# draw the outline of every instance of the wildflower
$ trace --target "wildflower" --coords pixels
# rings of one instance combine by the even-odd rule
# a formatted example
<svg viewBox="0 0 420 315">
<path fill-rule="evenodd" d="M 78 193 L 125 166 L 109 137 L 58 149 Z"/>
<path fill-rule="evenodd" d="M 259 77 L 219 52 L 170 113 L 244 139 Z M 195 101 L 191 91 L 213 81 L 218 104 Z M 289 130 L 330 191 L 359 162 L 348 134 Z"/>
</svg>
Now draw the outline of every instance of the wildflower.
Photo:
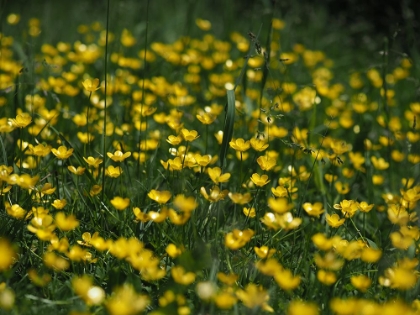
<svg viewBox="0 0 420 315">
<path fill-rule="evenodd" d="M 264 186 L 270 182 L 270 180 L 268 180 L 268 176 L 265 174 L 260 176 L 259 174 L 255 173 L 251 176 L 251 181 L 257 186 L 261 187 Z"/>
<path fill-rule="evenodd" d="M 68 170 L 74 174 L 79 176 L 84 174 L 84 173 L 86 169 L 82 167 L 80 167 L 80 166 L 76 168 L 76 167 L 70 165 L 69 167 L 68 165 Z"/>
<path fill-rule="evenodd" d="M 127 158 L 131 156 L 131 152 L 127 152 L 123 153 L 123 152 L 118 150 L 113 153 L 109 152 L 107 152 L 107 156 L 115 162 L 121 162 L 125 160 Z"/>
<path fill-rule="evenodd" d="M 205 31 L 209 31 L 211 28 L 211 23 L 210 21 L 198 18 L 195 21 L 196 25 L 202 30 Z"/>
<path fill-rule="evenodd" d="M 67 270 L 70 266 L 69 261 L 59 256 L 53 252 L 46 252 L 43 257 L 44 264 L 48 267 L 57 271 L 62 271 Z"/>
<path fill-rule="evenodd" d="M 17 204 L 11 205 L 7 203 L 5 203 L 5 207 L 7 214 L 15 218 L 16 219 L 20 219 L 18 220 L 24 219 L 27 212 L 26 210 L 25 210 Z"/>
<path fill-rule="evenodd" d="M 344 218 L 340 219 L 340 217 L 336 214 L 331 214 L 333 215 L 326 214 L 326 220 L 328 225 L 334 228 L 337 228 L 342 225 L 345 221 L 345 219 Z"/>
<path fill-rule="evenodd" d="M 205 188 L 206 187 L 201 187 L 200 192 L 203 197 L 207 200 L 211 202 L 211 203 L 216 202 L 220 200 L 224 200 L 224 199 L 228 194 L 229 193 L 228 190 L 223 190 L 222 192 L 218 186 L 214 186 L 210 189 L 210 193 L 208 194 Z"/>
<path fill-rule="evenodd" d="M 51 149 L 51 152 L 59 159 L 60 159 L 64 160 L 69 158 L 73 153 L 74 148 L 67 149 L 65 146 L 61 146 L 57 149 Z"/>
<path fill-rule="evenodd" d="M 287 312 L 287 315 L 318 315 L 319 311 L 317 305 L 313 303 L 297 300 L 293 300 L 289 305 Z"/>
<path fill-rule="evenodd" d="M 105 305 L 110 315 L 131 315 L 138 314 L 144 311 L 150 303 L 149 298 L 145 295 L 137 294 L 134 288 L 129 284 L 125 284 L 120 287 L 114 289 L 112 294 L 105 303 Z"/>
<path fill-rule="evenodd" d="M 380 170 L 387 170 L 385 169 L 389 168 L 389 163 L 387 162 L 382 158 L 377 158 L 376 156 L 372 156 L 371 159 L 371 161 L 375 169 Z"/>
<path fill-rule="evenodd" d="M 190 130 L 192 131 L 185 129 L 181 129 L 181 134 L 185 141 L 191 142 L 198 138 L 199 136 L 197 131 L 195 130 Z"/>
<path fill-rule="evenodd" d="M 358 204 L 352 200 L 344 200 L 339 203 L 341 204 L 334 204 L 334 209 L 341 210 L 342 214 L 347 218 L 349 217 L 353 217 L 356 212 L 358 209 Z"/>
<path fill-rule="evenodd" d="M 254 207 L 250 208 L 244 207 L 243 210 L 244 215 L 250 218 L 254 218 L 256 216 L 256 212 Z"/>
<path fill-rule="evenodd" d="M 358 204 L 358 209 L 363 212 L 366 213 L 370 212 L 370 211 L 374 206 L 374 204 L 370 204 L 370 206 L 367 202 L 363 201 L 359 203 Z"/>
<path fill-rule="evenodd" d="M 289 204 L 288 199 L 284 198 L 271 198 L 271 196 L 268 200 L 268 205 L 270 209 L 271 209 L 278 214 L 282 214 L 287 212 L 291 210 L 293 208 L 293 204 Z"/>
<path fill-rule="evenodd" d="M 205 301 L 210 301 L 208 300 L 212 299 L 216 292 L 216 288 L 215 284 L 209 281 L 204 281 L 206 282 L 200 282 L 197 284 L 195 289 L 196 289 L 197 296 L 201 299 Z"/>
<path fill-rule="evenodd" d="M 377 262 L 380 258 L 382 254 L 382 250 L 366 247 L 364 248 L 363 249 L 361 255 L 361 260 L 365 262 L 372 263 L 373 263 Z"/>
<path fill-rule="evenodd" d="M 332 285 L 333 284 L 337 281 L 337 277 L 335 273 L 330 271 L 326 271 L 321 269 L 317 273 L 317 279 L 322 283 L 328 286 Z"/>
<path fill-rule="evenodd" d="M 111 165 L 105 169 L 105 173 L 107 177 L 108 176 L 112 178 L 117 178 L 121 175 L 123 171 L 121 167 L 115 167 Z"/>
<path fill-rule="evenodd" d="M 273 312 L 272 308 L 267 304 L 269 299 L 269 295 L 266 290 L 262 287 L 256 285 L 252 283 L 249 283 L 244 290 L 240 289 L 236 291 L 236 295 L 242 302 L 246 307 L 252 309 L 257 307 L 261 307 L 265 311 Z"/>
<path fill-rule="evenodd" d="M 238 275 L 234 274 L 227 274 L 220 272 L 218 272 L 217 275 L 217 279 L 221 282 L 229 286 L 231 286 L 235 284 L 235 283 L 238 279 L 239 278 Z"/>
<path fill-rule="evenodd" d="M 82 82 L 82 84 L 84 88 L 86 91 L 91 93 L 94 92 L 100 88 L 99 85 L 99 80 L 100 79 L 96 78 L 92 80 L 91 79 L 87 79 Z"/>
<path fill-rule="evenodd" d="M 318 217 L 326 210 L 323 209 L 323 205 L 321 202 L 317 202 L 313 204 L 307 202 L 302 205 L 302 206 L 306 213 L 311 216 Z"/>
<path fill-rule="evenodd" d="M 45 183 L 41 189 L 41 192 L 46 195 L 50 195 L 52 194 L 56 191 L 56 187 L 52 187 L 52 184 L 50 183 Z"/>
<path fill-rule="evenodd" d="M 172 266 L 171 273 L 172 277 L 174 280 L 176 282 L 183 285 L 188 285 L 194 282 L 196 277 L 194 273 L 192 272 L 186 272 L 184 268 L 180 266 L 174 266 L 173 268 Z"/>
<path fill-rule="evenodd" d="M 261 259 L 269 258 L 277 251 L 274 249 L 270 249 L 266 246 L 261 246 L 263 247 L 254 247 L 254 250 L 258 257 L 263 258 Z"/>
<path fill-rule="evenodd" d="M 231 176 L 231 174 L 230 173 L 226 173 L 222 174 L 222 170 L 218 167 L 213 167 L 215 168 L 208 168 L 208 174 L 210 178 L 213 182 L 215 184 L 223 183 L 228 181 Z"/>
<path fill-rule="evenodd" d="M 182 225 L 186 223 L 189 219 L 191 217 L 191 213 L 189 212 L 184 212 L 180 214 L 179 214 L 173 209 L 169 209 L 168 218 L 169 216 L 170 221 L 176 225 Z"/>
<path fill-rule="evenodd" d="M 344 264 L 343 260 L 338 258 L 336 254 L 332 251 L 328 251 L 323 257 L 318 253 L 317 252 L 314 256 L 314 261 L 317 266 L 317 267 L 336 271 L 340 270 Z"/>
<path fill-rule="evenodd" d="M 221 309 L 229 309 L 233 307 L 237 302 L 237 299 L 233 292 L 229 292 L 226 290 L 219 293 L 214 297 L 214 301 L 217 307 Z"/>
<path fill-rule="evenodd" d="M 257 158 L 257 162 L 261 169 L 261 170 L 265 171 L 269 171 L 270 170 L 275 166 L 276 166 L 276 159 L 269 157 L 261 156 Z"/>
<path fill-rule="evenodd" d="M 225 239 L 225 246 L 232 250 L 236 250 L 246 245 L 251 239 L 255 233 L 252 229 L 247 229 L 243 231 L 236 229 L 235 229 L 231 232 L 226 234 Z"/>
<path fill-rule="evenodd" d="M 274 274 L 274 279 L 279 286 L 284 290 L 292 290 L 298 287 L 301 281 L 300 276 L 294 276 L 290 270 L 286 269 L 281 269 L 280 271 Z"/>
<path fill-rule="evenodd" d="M 93 285 L 93 282 L 91 277 L 87 275 L 84 275 L 80 277 L 74 277 L 71 282 L 73 289 L 77 295 L 83 299 L 87 305 L 96 305 L 101 304 L 105 297 L 105 291 L 101 287 Z"/>
<path fill-rule="evenodd" d="M 126 209 L 130 204 L 130 199 L 128 198 L 124 198 L 117 196 L 110 201 L 114 208 L 121 211 L 122 210 Z"/>
<path fill-rule="evenodd" d="M 89 192 L 90 196 L 93 196 L 91 197 L 98 195 L 102 190 L 102 186 L 98 185 L 93 185 Z"/>
<path fill-rule="evenodd" d="M 34 216 L 27 228 L 30 232 L 35 233 L 39 239 L 44 240 L 51 240 L 54 236 L 53 232 L 55 228 L 55 226 L 53 223 L 53 217 L 47 214 L 41 214 L 43 215 Z"/>
<path fill-rule="evenodd" d="M 196 202 L 194 197 L 186 197 L 182 194 L 180 194 L 175 197 L 173 201 L 173 205 L 180 211 L 185 212 L 190 212 L 194 210 L 198 205 Z"/>
<path fill-rule="evenodd" d="M 244 152 L 248 150 L 250 147 L 250 142 L 245 140 L 241 138 L 234 140 L 230 141 L 229 145 L 235 150 L 240 152 Z"/>
<path fill-rule="evenodd" d="M 348 183 L 343 183 L 339 181 L 336 181 L 334 184 L 334 186 L 339 194 L 345 195 L 346 194 L 350 191 L 350 188 Z"/>
<path fill-rule="evenodd" d="M 372 282 L 370 278 L 364 275 L 358 275 L 356 276 L 351 276 L 350 280 L 352 285 L 358 290 L 362 292 L 366 292 L 369 287 L 370 287 L 371 283 Z"/>
<path fill-rule="evenodd" d="M 47 285 L 51 280 L 51 276 L 48 274 L 39 275 L 36 271 L 35 269 L 31 268 L 27 273 L 29 278 L 32 283 L 39 287 L 43 287 Z"/>
<path fill-rule="evenodd" d="M 60 210 L 64 208 L 67 204 L 67 201 L 64 199 L 58 199 L 54 200 L 51 204 L 54 208 Z"/>
<path fill-rule="evenodd" d="M 249 202 L 252 198 L 250 193 L 241 194 L 239 193 L 233 193 L 229 192 L 228 195 L 231 200 L 236 204 L 240 204 L 243 205 Z"/>
<path fill-rule="evenodd" d="M 275 188 L 273 186 L 271 189 L 271 193 L 272 191 L 273 195 L 279 198 L 286 197 L 288 197 L 288 189 L 283 186 L 280 185 Z"/>
<path fill-rule="evenodd" d="M 94 167 L 94 168 L 98 168 L 99 166 L 103 161 L 103 160 L 99 158 L 95 158 L 91 156 L 90 156 L 87 158 L 83 157 L 83 158 L 88 165 Z"/>
<path fill-rule="evenodd" d="M 32 121 L 32 117 L 27 113 L 21 113 L 23 114 L 18 114 L 15 119 L 9 119 L 9 122 L 13 125 L 11 126 L 19 128 L 23 128 L 29 125 Z"/>
<path fill-rule="evenodd" d="M 379 277 L 379 283 L 384 286 L 388 286 L 394 289 L 403 290 L 408 290 L 412 288 L 417 284 L 418 276 L 414 270 L 399 267 L 395 267 L 386 269 L 383 277 Z"/>
<path fill-rule="evenodd" d="M 16 251 L 8 240 L 4 238 L 0 238 L 0 252 L 2 253 L 0 256 L 0 272 L 2 272 L 8 269 L 17 259 L 17 255 Z"/>
<path fill-rule="evenodd" d="M 63 231 L 69 231 L 74 229 L 79 226 L 79 222 L 74 215 L 71 215 L 67 216 L 62 212 L 58 212 L 55 217 L 55 222 L 58 228 Z"/>
<path fill-rule="evenodd" d="M 213 123 L 216 118 L 216 116 L 206 113 L 202 113 L 204 114 L 196 115 L 196 117 L 201 123 L 205 125 L 209 125 L 209 124 Z"/>
<path fill-rule="evenodd" d="M 11 310 L 13 307 L 15 303 L 15 295 L 13 291 L 13 290 L 6 286 L 7 285 L 3 282 L 1 283 L 0 284 L 0 309 L 9 310 Z"/>
<path fill-rule="evenodd" d="M 169 243 L 165 250 L 168 255 L 172 258 L 175 258 L 179 256 L 183 251 L 184 250 L 180 247 L 177 247 L 175 244 Z"/>
<path fill-rule="evenodd" d="M 158 191 L 153 189 L 148 193 L 148 197 L 156 202 L 160 204 L 164 204 L 167 203 L 170 198 L 171 198 L 172 194 L 170 191 Z"/>
<path fill-rule="evenodd" d="M 180 144 L 182 140 L 182 137 L 179 136 L 169 135 L 166 141 L 170 144 L 176 146 Z"/>
<path fill-rule="evenodd" d="M 250 143 L 253 149 L 260 152 L 263 151 L 268 148 L 269 144 L 267 143 L 263 140 L 258 139 L 254 138 L 253 137 L 250 141 Z"/>
</svg>

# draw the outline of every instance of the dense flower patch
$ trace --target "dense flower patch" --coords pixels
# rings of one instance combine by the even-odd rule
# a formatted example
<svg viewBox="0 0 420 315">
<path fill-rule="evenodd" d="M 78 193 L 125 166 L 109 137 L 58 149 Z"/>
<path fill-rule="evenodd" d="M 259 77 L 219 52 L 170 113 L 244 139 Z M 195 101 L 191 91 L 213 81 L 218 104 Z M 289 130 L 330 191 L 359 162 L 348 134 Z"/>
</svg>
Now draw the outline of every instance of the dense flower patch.
<svg viewBox="0 0 420 315">
<path fill-rule="evenodd" d="M 2 198 L 0 252 L 0 308 L 19 314 L 41 311 L 46 304 L 77 314 L 253 314 L 266 313 L 312 314 L 419 314 L 419 222 L 419 125 L 420 105 L 411 81 L 414 61 L 403 55 L 363 71 L 349 70 L 342 80 L 328 54 L 294 42 L 290 51 L 284 51 L 280 44 L 284 22 L 273 18 L 269 46 L 255 34 L 232 33 L 227 41 L 214 38 L 209 21 L 198 19 L 196 24 L 203 34 L 200 38 L 183 37 L 171 43 L 154 42 L 144 50 L 128 28 L 120 34 L 107 33 L 100 23 L 79 26 L 80 40 L 75 42 L 43 43 L 28 61 L 19 58 L 20 40 L 0 33 L 0 186 Z M 235 90 L 233 138 L 226 139 L 226 90 Z M 28 36 L 38 38 L 41 26 L 39 19 L 29 20 Z M 110 50 L 105 74 L 106 37 L 118 49 Z M 19 23 L 19 15 L 11 14 L 6 18 L 11 25 Z M 224 141 L 228 141 L 227 155 L 221 154 Z"/>
</svg>

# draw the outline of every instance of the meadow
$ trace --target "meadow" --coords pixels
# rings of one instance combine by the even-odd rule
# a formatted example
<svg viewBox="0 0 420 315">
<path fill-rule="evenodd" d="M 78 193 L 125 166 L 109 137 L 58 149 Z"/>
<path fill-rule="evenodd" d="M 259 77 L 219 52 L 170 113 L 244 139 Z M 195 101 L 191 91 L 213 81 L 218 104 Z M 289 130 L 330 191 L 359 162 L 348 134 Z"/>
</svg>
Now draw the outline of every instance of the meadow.
<svg viewBox="0 0 420 315">
<path fill-rule="evenodd" d="M 99 5 L 96 12 L 60 6 L 49 2 L 24 8 L 12 5 L 1 11 L 0 58 L 0 314 L 103 314 L 118 315 L 269 314 L 308 315 L 323 314 L 352 315 L 420 314 L 419 224 L 420 174 L 420 54 L 413 48 L 399 46 L 394 37 L 360 35 L 361 30 L 330 24 L 325 11 L 303 15 L 293 5 L 288 14 L 263 0 L 259 10 L 243 9 L 243 16 L 234 15 L 229 4 L 218 14 L 192 1 L 166 9 L 145 1 L 139 5 L 141 14 L 129 10 L 136 2 L 130 0 Z"/>
</svg>

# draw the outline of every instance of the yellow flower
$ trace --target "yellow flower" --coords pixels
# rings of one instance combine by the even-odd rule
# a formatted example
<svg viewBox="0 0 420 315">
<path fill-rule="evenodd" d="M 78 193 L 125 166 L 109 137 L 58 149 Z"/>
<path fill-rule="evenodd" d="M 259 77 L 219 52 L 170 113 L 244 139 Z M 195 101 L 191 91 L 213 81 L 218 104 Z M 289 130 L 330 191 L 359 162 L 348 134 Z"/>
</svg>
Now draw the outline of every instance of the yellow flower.
<svg viewBox="0 0 420 315">
<path fill-rule="evenodd" d="M 113 177 L 111 178 L 116 178 L 120 176 L 121 175 L 123 171 L 121 167 L 115 167 L 111 165 L 107 167 L 105 171 L 106 176 Z"/>
<path fill-rule="evenodd" d="M 195 274 L 192 272 L 186 272 L 184 268 L 180 266 L 173 266 L 171 270 L 171 275 L 175 282 L 184 285 L 188 285 L 194 282 L 195 280 Z"/>
<path fill-rule="evenodd" d="M 164 204 L 168 202 L 172 195 L 170 191 L 158 191 L 153 189 L 148 193 L 148 197 L 156 202 L 160 204 Z"/>
<path fill-rule="evenodd" d="M 362 292 L 366 292 L 369 287 L 370 287 L 371 283 L 372 282 L 370 278 L 364 275 L 353 275 L 355 276 L 351 276 L 350 280 L 352 285 L 358 290 Z"/>
<path fill-rule="evenodd" d="M 328 225 L 334 228 L 337 228 L 343 224 L 344 224 L 345 220 L 344 218 L 340 219 L 341 218 L 337 215 L 339 214 L 331 214 L 333 215 L 326 214 L 326 220 Z"/>
<path fill-rule="evenodd" d="M 51 149 L 51 151 L 58 159 L 62 159 L 63 160 L 69 158 L 72 154 L 74 150 L 73 148 L 68 149 L 64 146 L 61 146 L 57 149 Z"/>
<path fill-rule="evenodd" d="M 59 210 L 64 208 L 67 204 L 67 201 L 64 199 L 57 199 L 51 204 L 54 208 Z"/>
<path fill-rule="evenodd" d="M 58 228 L 62 230 L 63 231 L 69 231 L 74 229 L 79 226 L 79 222 L 74 215 L 71 215 L 67 216 L 62 212 L 58 212 L 55 217 L 55 222 Z"/>
<path fill-rule="evenodd" d="M 53 252 L 48 252 L 44 254 L 43 258 L 44 264 L 48 267 L 57 271 L 63 271 L 69 268 L 71 266 L 70 265 L 69 261 L 59 256 Z"/>
<path fill-rule="evenodd" d="M 295 300 L 290 303 L 287 311 L 287 315 L 318 315 L 319 311 L 317 305 L 313 303 L 297 300 Z"/>
<path fill-rule="evenodd" d="M 375 169 L 380 170 L 385 170 L 389 168 L 389 163 L 387 162 L 382 158 L 377 158 L 376 156 L 372 156 L 371 159 L 371 161 Z"/>
<path fill-rule="evenodd" d="M 217 279 L 221 282 L 229 286 L 230 286 L 234 285 L 237 280 L 238 280 L 239 276 L 235 274 L 227 274 L 220 272 L 218 272 L 217 275 Z"/>
<path fill-rule="evenodd" d="M 29 125 L 32 121 L 32 117 L 27 113 L 21 113 L 23 114 L 18 114 L 15 119 L 9 119 L 9 121 L 15 129 L 16 128 L 23 128 Z"/>
<path fill-rule="evenodd" d="M 68 170 L 74 174 L 79 176 L 84 174 L 84 173 L 86 169 L 82 167 L 80 167 L 80 166 L 76 168 L 77 167 L 72 166 L 68 166 Z"/>
<path fill-rule="evenodd" d="M 252 138 L 250 141 L 250 143 L 253 149 L 257 151 L 263 151 L 268 148 L 269 144 L 262 140 L 256 138 Z"/>
<path fill-rule="evenodd" d="M 243 152 L 249 149 L 250 147 L 250 142 L 245 140 L 241 138 L 234 140 L 230 141 L 229 145 L 235 150 L 241 152 Z"/>
<path fill-rule="evenodd" d="M 25 210 L 17 204 L 11 205 L 10 205 L 7 203 L 5 203 L 5 206 L 7 214 L 15 218 L 16 219 L 24 219 L 27 212 L 26 210 Z"/>
<path fill-rule="evenodd" d="M 100 88 L 99 85 L 99 80 L 100 79 L 96 78 L 92 80 L 91 79 L 87 79 L 82 82 L 82 84 L 84 88 L 86 91 L 91 93 L 94 92 Z"/>
<path fill-rule="evenodd" d="M 256 212 L 254 207 L 250 208 L 244 207 L 243 210 L 244 215 L 250 218 L 254 218 L 256 216 Z"/>
<path fill-rule="evenodd" d="M 93 281 L 91 277 L 87 275 L 84 275 L 80 277 L 74 277 L 71 282 L 73 289 L 78 296 L 84 300 L 87 305 L 100 305 L 105 298 L 105 291 L 101 287 L 93 285 Z"/>
<path fill-rule="evenodd" d="M 94 168 L 98 168 L 99 166 L 103 161 L 103 160 L 99 158 L 95 158 L 91 156 L 90 156 L 87 158 L 83 157 L 83 158 L 87 164 L 94 167 Z"/>
<path fill-rule="evenodd" d="M 313 204 L 307 202 L 302 205 L 303 209 L 305 210 L 307 214 L 311 216 L 318 217 L 326 210 L 323 209 L 323 205 L 321 202 L 317 202 Z"/>
<path fill-rule="evenodd" d="M 229 248 L 229 249 L 236 250 L 246 245 L 251 239 L 255 233 L 252 229 L 247 229 L 243 231 L 236 229 L 235 229 L 231 232 L 226 234 L 225 239 L 225 246 Z"/>
<path fill-rule="evenodd" d="M 237 302 L 237 298 L 234 296 L 233 292 L 222 291 L 215 296 L 214 301 L 217 307 L 221 309 L 229 309 L 233 307 Z"/>
<path fill-rule="evenodd" d="M 251 176 L 251 181 L 257 186 L 261 187 L 264 186 L 270 182 L 270 180 L 268 180 L 268 175 L 265 174 L 260 176 L 259 174 L 255 173 Z"/>
<path fill-rule="evenodd" d="M 169 135 L 166 141 L 170 144 L 176 146 L 180 144 L 182 140 L 182 137 L 179 136 Z"/>
<path fill-rule="evenodd" d="M 6 239 L 2 238 L 0 238 L 0 253 L 1 251 L 0 260 L 0 272 L 2 272 L 6 270 L 15 262 L 17 258 L 17 254 L 11 243 Z"/>
<path fill-rule="evenodd" d="M 220 191 L 220 188 L 218 186 L 214 186 L 214 187 L 210 189 L 210 193 L 208 194 L 205 188 L 206 187 L 201 187 L 200 192 L 203 197 L 207 200 L 211 202 L 211 203 L 216 202 L 220 200 L 224 200 L 224 199 L 228 194 L 229 193 L 228 190 L 226 190 Z"/>
<path fill-rule="evenodd" d="M 261 259 L 269 258 L 277 251 L 274 249 L 270 249 L 266 246 L 261 246 L 263 247 L 254 247 L 254 250 L 258 257 L 263 258 Z"/>
<path fill-rule="evenodd" d="M 211 28 L 211 23 L 210 21 L 198 18 L 197 18 L 195 22 L 196 22 L 196 24 L 201 30 L 205 31 L 209 31 Z"/>
<path fill-rule="evenodd" d="M 131 156 L 131 152 L 129 152 L 123 153 L 122 151 L 118 150 L 113 153 L 109 152 L 107 152 L 107 156 L 115 162 L 121 162 L 125 160 L 127 158 Z"/>
<path fill-rule="evenodd" d="M 52 184 L 50 183 L 45 183 L 41 189 L 41 192 L 46 195 L 50 195 L 54 193 L 56 189 L 56 187 L 52 187 Z"/>
<path fill-rule="evenodd" d="M 198 138 L 199 136 L 197 131 L 195 130 L 191 130 L 191 131 L 184 128 L 182 129 L 181 130 L 181 134 L 185 141 L 191 142 Z"/>
<path fill-rule="evenodd" d="M 228 195 L 231 200 L 236 204 L 244 205 L 245 204 L 249 202 L 252 198 L 251 194 L 249 193 L 242 194 L 238 193 L 233 193 L 229 192 Z"/>
<path fill-rule="evenodd" d="M 236 295 L 242 302 L 246 307 L 252 309 L 260 306 L 263 310 L 272 311 L 271 307 L 269 307 L 267 303 L 269 299 L 269 295 L 265 289 L 262 286 L 258 286 L 253 283 L 249 283 L 245 288 L 245 290 L 240 289 L 236 291 Z"/>
<path fill-rule="evenodd" d="M 328 286 L 332 285 L 333 284 L 337 281 L 337 277 L 335 273 L 333 272 L 327 271 L 320 269 L 317 273 L 317 277 L 320 282 Z"/>
<path fill-rule="evenodd" d="M 120 211 L 126 209 L 130 204 L 130 199 L 128 198 L 124 198 L 117 196 L 110 201 L 112 205 L 113 205 L 115 209 L 120 210 Z"/>
<path fill-rule="evenodd" d="M 292 290 L 298 287 L 301 281 L 300 276 L 294 276 L 292 272 L 290 270 L 286 269 L 282 269 L 275 273 L 274 275 L 274 279 L 279 286 L 284 290 Z"/>
<path fill-rule="evenodd" d="M 215 168 L 208 168 L 208 174 L 213 183 L 217 184 L 227 182 L 231 176 L 231 174 L 230 173 L 226 173 L 222 174 L 222 170 L 218 167 L 213 167 Z"/>
<path fill-rule="evenodd" d="M 35 269 L 30 269 L 27 274 L 32 283 L 39 287 L 43 287 L 47 285 L 51 280 L 51 276 L 48 274 L 38 275 L 38 274 Z"/>
<path fill-rule="evenodd" d="M 361 255 L 361 260 L 368 263 L 373 263 L 377 262 L 380 258 L 382 254 L 382 251 L 378 249 L 375 249 L 366 247 L 364 248 L 363 249 Z"/>
<path fill-rule="evenodd" d="M 358 207 L 360 211 L 367 213 L 371 211 L 370 210 L 374 207 L 374 204 L 370 204 L 370 206 L 367 202 L 363 201 L 359 203 L 358 202 Z"/>
<path fill-rule="evenodd" d="M 126 283 L 119 287 L 113 290 L 112 294 L 106 301 L 105 305 L 110 315 L 122 315 L 139 314 L 143 312 L 147 307 L 150 303 L 150 299 L 146 295 L 138 294 L 135 290 L 131 285 Z"/>
<path fill-rule="evenodd" d="M 180 247 L 177 247 L 175 244 L 169 243 L 165 250 L 168 255 L 172 258 L 175 258 L 179 256 L 183 251 L 184 250 Z"/>
<path fill-rule="evenodd" d="M 196 117 L 201 123 L 205 125 L 209 125 L 209 124 L 213 123 L 216 118 L 216 116 L 206 113 L 202 113 L 204 114 L 196 115 Z"/>
<path fill-rule="evenodd" d="M 180 211 L 185 212 L 190 212 L 194 210 L 198 205 L 194 197 L 186 197 L 182 194 L 180 194 L 175 197 L 173 201 L 173 205 Z"/>
<path fill-rule="evenodd" d="M 259 158 L 258 156 L 257 162 L 261 169 L 261 170 L 265 171 L 269 171 L 270 170 L 275 166 L 276 166 L 276 159 L 268 157 L 269 156 L 260 156 Z"/>
<path fill-rule="evenodd" d="M 278 214 L 282 214 L 287 212 L 293 208 L 293 205 L 289 203 L 287 198 L 276 198 L 278 199 L 272 198 L 270 197 L 268 200 L 268 207 Z"/>
</svg>

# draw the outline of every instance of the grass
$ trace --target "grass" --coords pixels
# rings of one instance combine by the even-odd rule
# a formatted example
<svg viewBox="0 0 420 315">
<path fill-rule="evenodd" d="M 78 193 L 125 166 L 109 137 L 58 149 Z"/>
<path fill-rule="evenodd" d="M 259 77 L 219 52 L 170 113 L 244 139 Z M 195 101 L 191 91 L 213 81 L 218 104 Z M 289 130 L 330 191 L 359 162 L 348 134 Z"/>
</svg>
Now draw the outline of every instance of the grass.
<svg viewBox="0 0 420 315">
<path fill-rule="evenodd" d="M 419 248 L 419 146 L 418 51 L 401 51 L 396 40 L 371 37 L 369 49 L 362 50 L 352 47 L 352 29 L 330 27 L 325 11 L 319 7 L 315 17 L 296 7 L 276 7 L 262 2 L 242 9 L 226 4 L 218 15 L 201 3 L 187 2 L 178 7 L 161 9 L 156 3 L 109 2 L 109 8 L 102 5 L 91 11 L 82 10 L 86 4 L 69 7 L 45 2 L 43 6 L 10 4 L 1 11 L 0 102 L 0 176 L 2 204 L 0 214 L 0 313 L 9 314 L 215 314 L 333 314 L 420 313 L 418 256 Z"/>
</svg>

